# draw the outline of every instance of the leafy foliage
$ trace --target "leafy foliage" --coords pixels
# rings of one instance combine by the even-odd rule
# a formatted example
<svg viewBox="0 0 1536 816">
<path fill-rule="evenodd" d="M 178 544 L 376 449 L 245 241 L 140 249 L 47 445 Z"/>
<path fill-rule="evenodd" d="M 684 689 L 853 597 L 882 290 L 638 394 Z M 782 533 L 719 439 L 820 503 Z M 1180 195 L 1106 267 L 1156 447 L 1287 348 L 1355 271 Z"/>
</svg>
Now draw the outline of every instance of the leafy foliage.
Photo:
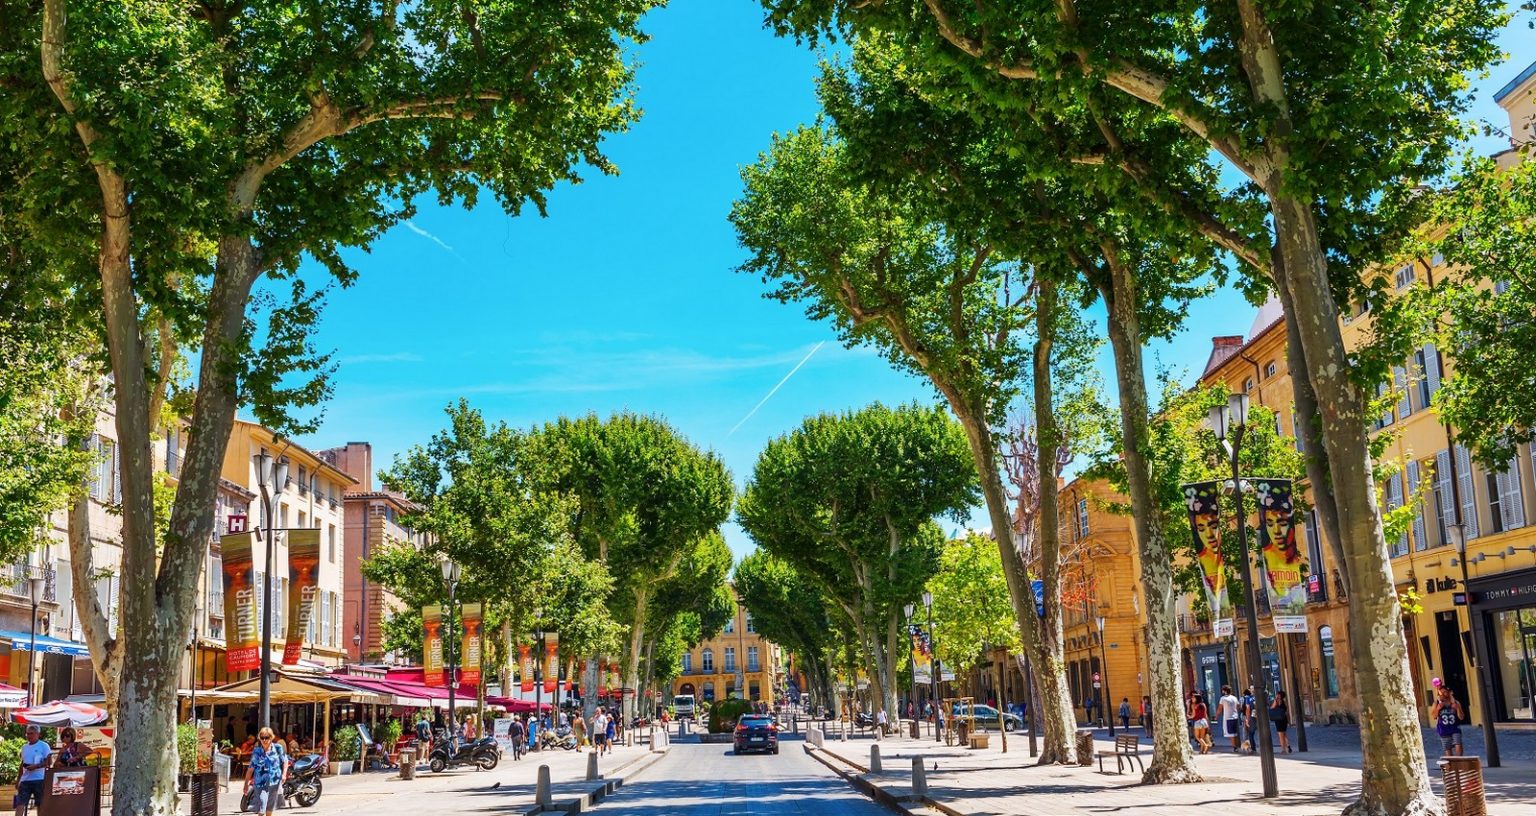
<svg viewBox="0 0 1536 816">
<path fill-rule="evenodd" d="M 999 553 L 992 539 L 980 534 L 970 533 L 944 544 L 938 572 L 929 580 L 927 587 L 933 596 L 934 633 L 935 649 L 945 669 L 954 671 L 957 676 L 969 671 L 983 653 L 983 646 L 1003 647 L 1016 652 L 1019 648 L 1019 638 Z"/>
<path fill-rule="evenodd" d="M 800 666 L 823 693 L 830 688 L 831 679 L 827 674 L 827 661 L 834 644 L 832 631 L 835 619 L 824 591 L 817 582 L 783 560 L 762 549 L 757 549 L 742 559 L 735 567 L 734 586 L 751 614 L 758 634 L 787 650 L 796 657 Z"/>
</svg>

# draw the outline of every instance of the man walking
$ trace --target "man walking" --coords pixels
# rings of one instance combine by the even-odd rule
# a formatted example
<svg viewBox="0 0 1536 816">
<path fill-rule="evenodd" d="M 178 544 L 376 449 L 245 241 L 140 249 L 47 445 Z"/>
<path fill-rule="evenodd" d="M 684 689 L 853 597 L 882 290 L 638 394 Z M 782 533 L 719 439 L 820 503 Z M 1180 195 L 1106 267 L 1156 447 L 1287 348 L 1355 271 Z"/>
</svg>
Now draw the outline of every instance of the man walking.
<svg viewBox="0 0 1536 816">
<path fill-rule="evenodd" d="M 25 731 L 26 742 L 21 749 L 19 782 L 15 799 L 15 816 L 26 816 L 29 803 L 36 803 L 40 811 L 44 776 L 52 751 L 47 743 L 40 741 L 40 726 L 28 724 Z"/>
<path fill-rule="evenodd" d="M 1432 706 L 1430 719 L 1435 722 L 1436 732 L 1442 743 L 1443 756 L 1462 756 L 1464 749 L 1459 721 L 1465 717 L 1462 707 L 1454 697 L 1449 688 L 1445 686 L 1440 678 L 1434 678 L 1433 683 L 1436 690 L 1436 700 Z M 29 727 L 29 739 L 32 734 Z"/>
<path fill-rule="evenodd" d="M 520 760 L 525 752 L 527 741 L 527 734 L 521 717 L 513 717 L 508 727 L 508 737 L 513 749 L 513 760 Z"/>
<path fill-rule="evenodd" d="M 1233 694 L 1230 686 L 1225 685 L 1221 688 L 1222 694 L 1218 701 L 1218 715 L 1222 721 L 1224 733 L 1230 740 L 1232 748 L 1235 754 L 1240 750 L 1241 738 L 1240 730 L 1241 704 L 1238 698 Z"/>
<path fill-rule="evenodd" d="M 1256 744 L 1256 719 L 1258 715 L 1257 704 L 1254 687 L 1250 684 L 1247 688 L 1240 705 L 1241 714 L 1243 718 L 1244 732 L 1242 750 L 1252 753 L 1257 752 L 1258 748 Z"/>
</svg>

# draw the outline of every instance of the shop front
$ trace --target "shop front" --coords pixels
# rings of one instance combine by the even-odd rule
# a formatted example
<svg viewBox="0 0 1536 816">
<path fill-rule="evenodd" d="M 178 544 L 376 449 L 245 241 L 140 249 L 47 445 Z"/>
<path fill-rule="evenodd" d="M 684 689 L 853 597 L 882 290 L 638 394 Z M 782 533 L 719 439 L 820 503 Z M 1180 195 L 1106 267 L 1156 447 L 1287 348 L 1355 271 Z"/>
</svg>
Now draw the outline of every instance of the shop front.
<svg viewBox="0 0 1536 816">
<path fill-rule="evenodd" d="M 1536 704 L 1532 701 L 1536 688 L 1536 569 L 1528 569 L 1468 582 L 1474 625 L 1474 638 L 1489 658 L 1487 676 L 1492 685 L 1493 717 L 1496 722 L 1536 722 Z"/>
</svg>

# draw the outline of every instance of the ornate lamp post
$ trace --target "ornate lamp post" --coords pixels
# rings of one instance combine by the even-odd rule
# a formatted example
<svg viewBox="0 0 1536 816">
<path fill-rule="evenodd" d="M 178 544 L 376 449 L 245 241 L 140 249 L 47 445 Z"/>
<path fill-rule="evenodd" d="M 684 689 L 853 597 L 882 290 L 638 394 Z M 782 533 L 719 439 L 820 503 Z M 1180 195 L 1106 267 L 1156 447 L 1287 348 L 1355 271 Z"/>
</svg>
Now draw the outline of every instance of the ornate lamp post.
<svg viewBox="0 0 1536 816">
<path fill-rule="evenodd" d="M 448 591 L 447 622 L 445 637 L 448 665 L 448 677 L 447 681 L 449 710 L 450 740 L 457 740 L 456 687 L 458 682 L 457 669 L 457 651 L 454 647 L 454 612 L 456 588 L 461 576 L 460 566 L 451 559 L 446 559 L 439 563 L 441 572 Z"/>
<path fill-rule="evenodd" d="M 912 685 L 911 698 L 912 714 L 910 726 L 910 736 L 916 740 L 920 735 L 919 727 L 918 709 L 916 705 L 917 697 L 917 679 L 915 671 L 915 651 L 912 646 L 911 627 L 915 614 L 915 604 L 907 603 L 904 607 L 905 619 L 908 623 L 909 663 L 912 669 Z"/>
<path fill-rule="evenodd" d="M 931 678 L 932 694 L 932 703 L 934 711 L 934 731 L 936 742 L 943 739 L 939 724 L 942 718 L 941 703 L 939 696 L 939 686 L 941 675 L 941 665 L 937 655 L 936 642 L 934 638 L 933 599 L 932 593 L 925 590 L 922 596 L 922 601 L 927 613 L 927 624 L 930 648 L 932 655 L 932 674 Z"/>
<path fill-rule="evenodd" d="M 29 590 L 31 605 L 31 621 L 30 642 L 28 656 L 28 702 L 29 706 L 39 703 L 36 687 L 35 661 L 39 606 L 45 591 L 45 579 L 39 575 L 33 575 L 29 580 Z"/>
<path fill-rule="evenodd" d="M 275 460 L 271 454 L 264 451 L 253 457 L 263 510 L 265 572 L 263 577 L 262 600 L 262 645 L 259 687 L 259 722 L 262 727 L 270 726 L 270 703 L 272 624 L 273 613 L 272 590 L 275 553 L 275 512 L 278 496 L 287 488 L 289 464 L 284 460 Z"/>
<path fill-rule="evenodd" d="M 1103 689 L 1100 695 L 1100 710 L 1105 714 L 1109 727 L 1109 735 L 1112 739 L 1116 735 L 1115 726 L 1115 710 L 1109 707 L 1113 705 L 1112 695 L 1110 691 L 1106 648 L 1104 636 L 1106 619 L 1102 614 L 1096 617 L 1100 651 Z"/>
</svg>

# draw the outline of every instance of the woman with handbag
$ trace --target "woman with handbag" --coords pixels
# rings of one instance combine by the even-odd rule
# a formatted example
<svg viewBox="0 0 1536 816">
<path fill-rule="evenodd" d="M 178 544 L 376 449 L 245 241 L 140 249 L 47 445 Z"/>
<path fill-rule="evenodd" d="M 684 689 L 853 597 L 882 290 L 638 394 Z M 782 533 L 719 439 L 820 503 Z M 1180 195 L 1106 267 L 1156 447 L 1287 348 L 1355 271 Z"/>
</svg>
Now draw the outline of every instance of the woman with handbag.
<svg viewBox="0 0 1536 816">
<path fill-rule="evenodd" d="M 272 814 L 277 806 L 288 772 L 288 759 L 286 750 L 281 742 L 275 739 L 274 733 L 270 727 L 263 727 L 258 734 L 257 744 L 251 755 L 245 782 L 245 794 L 242 799 L 242 811 Z"/>
</svg>

